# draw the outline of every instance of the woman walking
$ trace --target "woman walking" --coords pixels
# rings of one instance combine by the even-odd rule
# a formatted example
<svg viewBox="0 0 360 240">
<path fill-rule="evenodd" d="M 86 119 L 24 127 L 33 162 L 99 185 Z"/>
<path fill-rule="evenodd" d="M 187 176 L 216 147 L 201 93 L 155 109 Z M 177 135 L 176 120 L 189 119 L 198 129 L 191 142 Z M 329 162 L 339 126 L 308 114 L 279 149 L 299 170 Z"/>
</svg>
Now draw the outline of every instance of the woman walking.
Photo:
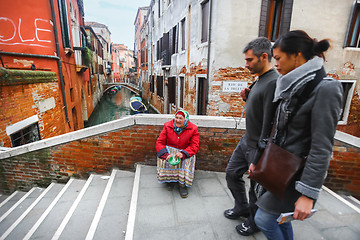
<svg viewBox="0 0 360 240">
<path fill-rule="evenodd" d="M 341 83 L 327 76 L 323 67 L 324 52 L 328 50 L 330 45 L 328 40 L 318 41 L 309 37 L 304 31 L 298 30 L 286 33 L 276 41 L 273 47 L 273 56 L 276 62 L 275 66 L 280 74 L 275 91 L 274 100 L 278 105 L 275 122 L 276 126 L 275 137 L 275 143 L 290 152 L 306 160 L 304 170 L 288 187 L 283 200 L 279 199 L 269 191 L 263 194 L 256 203 L 259 207 L 256 213 L 255 222 L 268 239 L 280 240 L 285 239 L 293 239 L 293 230 L 290 222 L 279 225 L 277 219 L 281 213 L 294 212 L 294 219 L 303 220 L 309 216 L 314 205 L 319 196 L 321 188 L 326 176 L 332 152 L 334 136 L 341 111 L 343 92 Z M 250 173 L 254 166 L 250 166 Z"/>
</svg>

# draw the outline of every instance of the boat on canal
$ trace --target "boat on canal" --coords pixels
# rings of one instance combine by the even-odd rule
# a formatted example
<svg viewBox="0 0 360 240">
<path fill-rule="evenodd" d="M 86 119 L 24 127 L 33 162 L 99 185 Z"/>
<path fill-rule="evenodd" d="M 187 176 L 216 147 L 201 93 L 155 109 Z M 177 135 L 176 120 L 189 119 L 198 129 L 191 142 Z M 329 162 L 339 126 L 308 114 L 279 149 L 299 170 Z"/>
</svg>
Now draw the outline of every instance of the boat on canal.
<svg viewBox="0 0 360 240">
<path fill-rule="evenodd" d="M 141 97 L 135 96 L 130 98 L 130 107 L 134 114 L 143 113 L 147 113 L 147 108 L 143 102 Z"/>
<path fill-rule="evenodd" d="M 115 95 L 121 88 L 121 86 L 114 86 L 112 87 L 111 87 L 106 90 L 105 91 L 104 95 L 111 96 Z"/>
</svg>

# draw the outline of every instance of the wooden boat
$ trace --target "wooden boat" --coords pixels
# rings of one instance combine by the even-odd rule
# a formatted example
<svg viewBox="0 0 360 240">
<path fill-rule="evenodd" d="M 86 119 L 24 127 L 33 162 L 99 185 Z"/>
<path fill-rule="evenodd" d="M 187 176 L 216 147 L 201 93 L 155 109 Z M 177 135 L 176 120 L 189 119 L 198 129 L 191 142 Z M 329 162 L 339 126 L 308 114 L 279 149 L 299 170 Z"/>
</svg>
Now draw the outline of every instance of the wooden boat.
<svg viewBox="0 0 360 240">
<path fill-rule="evenodd" d="M 147 113 L 147 108 L 143 102 L 142 101 L 141 97 L 131 97 L 130 100 L 130 106 L 131 110 L 135 113 L 133 114 L 143 113 Z"/>
<path fill-rule="evenodd" d="M 115 95 L 121 88 L 121 86 L 115 86 L 108 88 L 105 92 L 106 95 L 109 96 Z"/>
</svg>

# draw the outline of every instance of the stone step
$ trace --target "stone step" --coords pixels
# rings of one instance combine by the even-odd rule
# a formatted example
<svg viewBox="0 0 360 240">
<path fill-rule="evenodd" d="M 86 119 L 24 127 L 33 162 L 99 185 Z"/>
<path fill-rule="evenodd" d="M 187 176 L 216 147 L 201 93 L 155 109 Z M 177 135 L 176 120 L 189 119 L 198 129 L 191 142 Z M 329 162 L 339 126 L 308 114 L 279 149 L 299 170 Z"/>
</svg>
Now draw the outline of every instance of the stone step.
<svg viewBox="0 0 360 240">
<path fill-rule="evenodd" d="M 40 216 L 44 213 L 51 203 L 56 197 L 61 190 L 63 189 L 64 185 L 62 184 L 57 184 L 53 183 L 45 189 L 41 189 L 41 193 L 38 197 L 11 226 L 0 238 L 13 239 L 24 239 L 27 234 L 33 227 L 37 222 Z"/>
<path fill-rule="evenodd" d="M 35 188 L 31 189 L 28 193 L 21 192 L 17 192 L 0 200 L 0 239 L 116 239 L 125 239 L 125 234 L 134 178 L 134 173 L 125 171 L 113 170 L 111 176 L 97 175 L 91 175 L 87 180 L 71 179 L 66 185 L 53 183 L 49 185 L 47 189 Z"/>
<path fill-rule="evenodd" d="M 127 226 L 130 204 L 131 199 L 132 195 L 132 191 L 134 182 L 134 172 L 118 171 L 115 177 L 114 182 L 109 194 L 108 198 L 102 213 L 101 219 L 98 225 L 93 239 L 125 239 L 125 235 Z"/>
<path fill-rule="evenodd" d="M 63 219 L 66 215 L 81 190 L 86 182 L 85 180 L 75 179 L 71 179 L 58 194 L 47 208 L 47 210 L 42 214 L 37 223 L 33 227 L 27 234 L 26 239 L 51 239 L 60 225 Z"/>
<path fill-rule="evenodd" d="M 5 213 L 17 202 L 26 194 L 26 192 L 22 192 L 16 191 L 15 192 L 10 195 L 11 196 L 3 195 L 4 198 L 0 205 L 0 218 Z"/>
<path fill-rule="evenodd" d="M 66 185 L 53 183 L 46 189 L 34 188 L 27 192 L 14 192 L 12 195 L 0 198 L 0 240 L 5 239 L 76 239 L 96 240 L 109 239 L 141 240 L 146 239 L 227 239 L 266 239 L 262 233 L 257 233 L 253 236 L 243 237 L 236 233 L 235 226 L 241 223 L 245 219 L 230 220 L 223 217 L 223 210 L 233 206 L 233 200 L 226 184 L 225 173 L 200 171 L 196 171 L 193 187 L 189 189 L 189 198 L 181 199 L 177 187 L 170 193 L 163 184 L 159 184 L 156 177 L 156 167 L 152 166 L 137 165 L 136 173 L 118 170 L 114 170 L 110 176 L 98 175 L 92 175 L 86 180 L 70 179 Z M 344 199 L 325 187 L 316 206 L 318 213 L 304 222 L 298 221 L 293 221 L 293 228 L 298 240 L 317 239 L 336 239 L 345 238 L 351 240 L 358 239 L 359 234 L 360 210 Z M 245 179 L 247 186 L 249 179 Z"/>
<path fill-rule="evenodd" d="M 45 189 L 37 188 L 32 188 L 32 189 L 21 197 L 18 201 L 14 202 L 10 200 L 8 203 L 14 203 L 0 218 L 0 239 L 3 239 L 8 235 L 11 228 L 16 222 L 27 210 L 41 194 L 44 190 Z"/>
</svg>

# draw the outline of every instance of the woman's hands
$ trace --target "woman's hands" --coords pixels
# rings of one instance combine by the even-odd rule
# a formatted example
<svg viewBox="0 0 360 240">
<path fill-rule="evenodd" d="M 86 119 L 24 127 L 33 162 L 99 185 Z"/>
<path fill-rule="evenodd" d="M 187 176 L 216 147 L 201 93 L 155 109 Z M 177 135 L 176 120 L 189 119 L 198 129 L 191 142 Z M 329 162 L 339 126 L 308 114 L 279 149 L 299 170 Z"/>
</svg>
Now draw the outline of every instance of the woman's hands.
<svg viewBox="0 0 360 240">
<path fill-rule="evenodd" d="M 180 152 L 177 152 L 175 155 L 175 157 L 178 157 L 183 160 L 184 158 L 184 154 Z"/>
<path fill-rule="evenodd" d="M 313 207 L 313 200 L 303 195 L 296 201 L 295 205 L 295 209 L 293 217 L 298 220 L 300 220 L 302 221 L 308 217 L 311 213 L 311 211 Z"/>
<path fill-rule="evenodd" d="M 169 159 L 172 155 L 171 155 L 168 153 L 164 153 L 160 158 L 164 160 L 168 161 Z M 178 157 L 183 160 L 184 159 L 186 158 L 185 154 L 181 153 L 182 152 L 177 152 L 174 156 L 174 157 Z"/>
</svg>

